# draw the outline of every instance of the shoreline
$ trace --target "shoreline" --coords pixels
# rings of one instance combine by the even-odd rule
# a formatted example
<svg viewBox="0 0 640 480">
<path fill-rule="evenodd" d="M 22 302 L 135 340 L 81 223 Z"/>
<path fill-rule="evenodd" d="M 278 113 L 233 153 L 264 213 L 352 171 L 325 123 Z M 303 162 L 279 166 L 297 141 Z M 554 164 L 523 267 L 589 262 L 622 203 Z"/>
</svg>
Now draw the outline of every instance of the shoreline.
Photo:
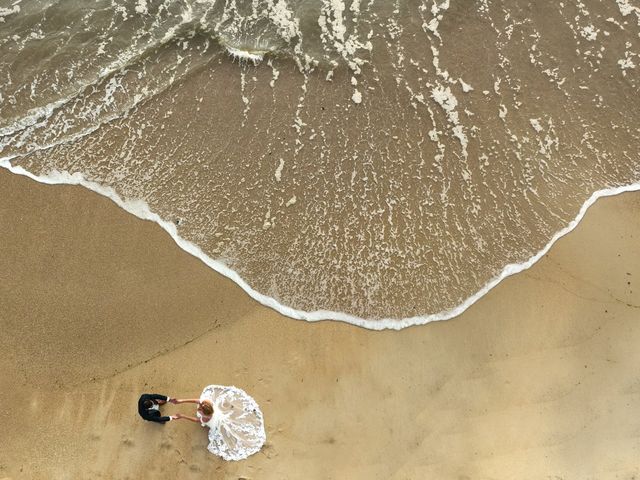
<svg viewBox="0 0 640 480">
<path fill-rule="evenodd" d="M 234 282 L 252 298 L 259 303 L 293 319 L 311 322 L 330 320 L 343 322 L 370 330 L 400 330 L 413 326 L 425 325 L 432 322 L 452 319 L 459 316 L 508 277 L 527 270 L 540 260 L 553 246 L 557 241 L 571 232 L 578 226 L 591 206 L 599 199 L 618 195 L 628 192 L 640 191 L 640 182 L 618 187 L 603 189 L 594 192 L 582 205 L 576 216 L 567 226 L 556 233 L 543 248 L 524 262 L 507 264 L 499 275 L 491 279 L 480 289 L 457 306 L 447 311 L 401 319 L 386 318 L 377 320 L 369 320 L 342 312 L 327 311 L 323 310 L 310 312 L 295 309 L 282 304 L 273 298 L 256 291 L 235 271 L 208 256 L 196 245 L 180 237 L 174 224 L 163 219 L 151 210 L 143 200 L 125 200 L 113 189 L 85 179 L 81 173 L 55 172 L 45 177 L 37 176 L 18 166 L 13 166 L 10 159 L 0 160 L 0 166 L 14 174 L 27 177 L 36 182 L 48 185 L 78 185 L 109 199 L 119 207 L 138 218 L 154 222 L 164 230 L 182 250 L 197 258 L 208 267 Z"/>
</svg>

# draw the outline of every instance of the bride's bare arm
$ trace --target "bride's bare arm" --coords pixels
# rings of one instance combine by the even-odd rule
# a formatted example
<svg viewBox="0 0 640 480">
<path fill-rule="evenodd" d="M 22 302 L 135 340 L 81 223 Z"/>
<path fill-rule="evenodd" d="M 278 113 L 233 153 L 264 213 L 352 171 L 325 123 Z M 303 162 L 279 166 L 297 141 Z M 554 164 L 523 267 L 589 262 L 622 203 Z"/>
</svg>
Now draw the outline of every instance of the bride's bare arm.
<svg viewBox="0 0 640 480">
<path fill-rule="evenodd" d="M 199 403 L 200 400 L 198 399 L 182 399 L 172 398 L 171 397 L 170 402 L 174 404 L 189 403 Z"/>
<path fill-rule="evenodd" d="M 195 423 L 200 423 L 200 421 L 198 418 L 185 415 L 177 413 L 175 416 L 176 419 L 184 419 L 189 420 Z"/>
</svg>

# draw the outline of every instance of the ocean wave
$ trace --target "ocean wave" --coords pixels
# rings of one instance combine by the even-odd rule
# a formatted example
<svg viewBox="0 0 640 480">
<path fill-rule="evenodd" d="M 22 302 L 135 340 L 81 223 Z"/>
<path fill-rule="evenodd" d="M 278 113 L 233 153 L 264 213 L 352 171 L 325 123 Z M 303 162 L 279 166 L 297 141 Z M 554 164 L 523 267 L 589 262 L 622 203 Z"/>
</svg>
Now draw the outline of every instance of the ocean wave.
<svg viewBox="0 0 640 480">
<path fill-rule="evenodd" d="M 0 166 L 15 174 L 25 176 L 43 184 L 56 185 L 79 185 L 110 199 L 121 208 L 141 219 L 155 222 L 168 233 L 181 249 L 199 259 L 210 268 L 233 281 L 252 298 L 262 304 L 288 317 L 300 320 L 315 321 L 335 320 L 374 330 L 398 330 L 412 326 L 422 325 L 435 321 L 449 320 L 460 315 L 505 279 L 530 268 L 547 253 L 558 240 L 575 229 L 593 204 L 602 197 L 614 196 L 626 192 L 640 191 L 640 183 L 609 188 L 594 192 L 582 206 L 577 215 L 566 227 L 555 233 L 549 242 L 539 251 L 522 263 L 506 265 L 501 272 L 484 285 L 478 291 L 450 310 L 405 318 L 385 318 L 372 320 L 340 312 L 326 310 L 302 311 L 280 303 L 275 299 L 265 295 L 254 289 L 241 277 L 235 271 L 204 253 L 200 247 L 180 236 L 174 222 L 163 219 L 153 212 L 144 201 L 123 199 L 112 189 L 84 179 L 82 175 L 55 171 L 45 176 L 36 176 L 21 168 L 12 166 L 10 161 L 0 161 Z"/>
<path fill-rule="evenodd" d="M 640 15 L 622 1 L 589 1 L 575 5 L 455 1 L 390 2 L 296 1 L 100 1 L 82 9 L 69 0 L 57 2 L 22 1 L 17 9 L 0 10 L 4 22 L 0 38 L 0 136 L 0 159 L 4 167 L 48 183 L 78 183 L 110 197 L 130 212 L 159 222 L 182 247 L 242 286 L 252 297 L 290 316 L 312 320 L 330 317 L 370 328 L 399 328 L 457 315 L 505 277 L 530 266 L 562 235 L 571 229 L 596 197 L 636 188 L 640 179 L 639 87 Z"/>
</svg>

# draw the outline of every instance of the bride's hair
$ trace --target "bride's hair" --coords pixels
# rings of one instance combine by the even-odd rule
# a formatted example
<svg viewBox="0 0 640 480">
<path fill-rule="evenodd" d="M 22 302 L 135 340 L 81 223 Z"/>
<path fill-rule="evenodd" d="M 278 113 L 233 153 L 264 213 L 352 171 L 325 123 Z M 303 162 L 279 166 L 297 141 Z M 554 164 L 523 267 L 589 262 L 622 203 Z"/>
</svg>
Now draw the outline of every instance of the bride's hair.
<svg viewBox="0 0 640 480">
<path fill-rule="evenodd" d="M 207 402 L 201 402 L 199 405 L 199 409 L 203 415 L 207 416 L 211 416 L 213 413 L 213 408 L 211 404 Z"/>
</svg>

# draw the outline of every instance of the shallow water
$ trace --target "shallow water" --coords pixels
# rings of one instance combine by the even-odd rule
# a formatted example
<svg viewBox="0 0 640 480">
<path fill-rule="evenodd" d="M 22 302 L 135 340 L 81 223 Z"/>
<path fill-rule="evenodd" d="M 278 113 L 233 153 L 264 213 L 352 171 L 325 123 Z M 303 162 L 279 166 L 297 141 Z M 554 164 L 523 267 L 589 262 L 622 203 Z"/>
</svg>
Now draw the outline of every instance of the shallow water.
<svg viewBox="0 0 640 480">
<path fill-rule="evenodd" d="M 584 3 L 462 1 L 278 2 L 136 1 L 80 2 L 0 1 L 0 158 L 41 178 L 70 179 L 55 172 L 80 173 L 87 186 L 111 188 L 123 200 L 142 200 L 215 266 L 238 274 L 252 294 L 291 315 L 341 318 L 372 327 L 402 325 L 451 316 L 470 298 L 541 251 L 567 226 L 594 192 L 640 183 L 640 5 L 630 0 L 589 1 Z"/>
</svg>

